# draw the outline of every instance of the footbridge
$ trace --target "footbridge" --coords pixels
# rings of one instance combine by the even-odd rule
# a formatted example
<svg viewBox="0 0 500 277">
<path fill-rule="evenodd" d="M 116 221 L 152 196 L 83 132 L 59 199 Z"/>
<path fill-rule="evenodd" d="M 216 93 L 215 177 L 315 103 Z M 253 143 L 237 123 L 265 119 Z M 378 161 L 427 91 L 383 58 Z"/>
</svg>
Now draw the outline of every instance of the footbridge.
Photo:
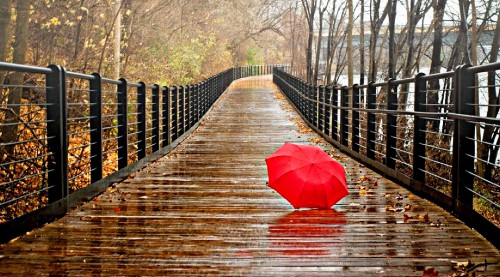
<svg viewBox="0 0 500 277">
<path fill-rule="evenodd" d="M 2 141 L 0 200 L 0 276 L 64 275 L 239 276 L 446 276 L 454 274 L 465 276 L 500 276 L 500 243 L 498 221 L 499 205 L 498 160 L 487 161 L 492 171 L 487 175 L 477 169 L 482 157 L 473 147 L 483 142 L 475 135 L 476 126 L 500 127 L 499 118 L 477 115 L 469 92 L 482 86 L 474 82 L 490 72 L 499 73 L 500 64 L 478 67 L 461 67 L 455 72 L 349 87 L 313 86 L 294 76 L 290 67 L 281 65 L 234 67 L 195 85 L 183 86 L 163 86 L 108 79 L 98 74 L 89 75 L 68 71 L 61 66 L 39 67 L 0 63 L 0 70 L 28 74 L 44 81 L 43 85 L 8 84 L 3 87 L 4 92 L 18 91 L 22 97 L 21 104 L 3 103 L 2 133 L 16 125 L 16 141 Z M 277 193 L 267 186 L 267 172 L 264 159 L 285 142 L 318 145 L 346 168 L 350 194 L 330 210 L 295 210 Z M 452 89 L 439 89 L 440 98 L 455 97 L 454 101 L 435 112 L 427 102 L 428 82 L 433 80 L 454 83 Z M 412 101 L 400 101 L 404 94 Z"/>
</svg>

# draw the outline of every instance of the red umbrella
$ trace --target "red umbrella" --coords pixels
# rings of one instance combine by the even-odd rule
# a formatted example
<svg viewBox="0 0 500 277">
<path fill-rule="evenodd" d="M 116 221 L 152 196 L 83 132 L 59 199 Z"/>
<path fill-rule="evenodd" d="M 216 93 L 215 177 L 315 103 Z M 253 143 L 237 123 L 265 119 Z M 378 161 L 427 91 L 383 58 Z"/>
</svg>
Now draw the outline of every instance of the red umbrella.
<svg viewBox="0 0 500 277">
<path fill-rule="evenodd" d="M 346 178 L 344 168 L 339 163 L 335 161 L 319 147 L 314 146 L 300 145 L 290 143 L 286 143 L 266 159 L 269 179 L 269 186 L 282 195 L 295 208 L 310 208 L 329 209 L 337 202 L 348 194 Z"/>
</svg>

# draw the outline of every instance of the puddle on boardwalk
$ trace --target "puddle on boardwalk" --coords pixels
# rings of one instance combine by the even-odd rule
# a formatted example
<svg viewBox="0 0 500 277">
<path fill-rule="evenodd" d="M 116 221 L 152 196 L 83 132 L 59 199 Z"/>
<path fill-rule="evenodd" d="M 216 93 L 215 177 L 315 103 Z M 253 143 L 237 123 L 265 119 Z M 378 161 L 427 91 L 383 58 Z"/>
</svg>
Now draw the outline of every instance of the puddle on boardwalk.
<svg viewBox="0 0 500 277">
<path fill-rule="evenodd" d="M 347 219 L 344 213 L 333 210 L 295 210 L 275 220 L 274 224 L 269 227 L 268 244 L 269 242 L 269 256 L 283 255 L 290 256 L 327 255 L 342 243 L 342 237 Z"/>
</svg>

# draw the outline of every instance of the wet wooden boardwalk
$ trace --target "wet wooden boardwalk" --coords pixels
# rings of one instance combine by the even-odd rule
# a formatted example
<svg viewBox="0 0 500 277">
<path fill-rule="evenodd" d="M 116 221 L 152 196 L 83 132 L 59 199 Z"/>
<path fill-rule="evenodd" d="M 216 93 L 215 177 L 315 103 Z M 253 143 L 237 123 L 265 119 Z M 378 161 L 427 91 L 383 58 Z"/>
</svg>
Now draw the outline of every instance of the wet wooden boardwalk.
<svg viewBox="0 0 500 277">
<path fill-rule="evenodd" d="M 0 248 L 0 276 L 23 275 L 108 275 L 112 276 L 143 275 L 280 276 L 362 276 L 373 275 L 422 276 L 424 271 L 438 271 L 440 277 L 463 271 L 453 266 L 460 262 L 500 262 L 499 251 L 448 213 L 374 173 L 338 152 L 307 129 L 280 94 L 276 93 L 269 78 L 254 78 L 237 81 L 225 94 L 197 130 L 174 151 L 89 203 L 73 211 L 65 217 Z M 286 141 L 307 144 L 319 144 L 346 167 L 351 194 L 330 210 L 295 210 L 266 184 L 267 174 L 264 159 Z M 500 266 L 496 264 L 474 269 L 478 275 L 500 275 Z"/>
</svg>

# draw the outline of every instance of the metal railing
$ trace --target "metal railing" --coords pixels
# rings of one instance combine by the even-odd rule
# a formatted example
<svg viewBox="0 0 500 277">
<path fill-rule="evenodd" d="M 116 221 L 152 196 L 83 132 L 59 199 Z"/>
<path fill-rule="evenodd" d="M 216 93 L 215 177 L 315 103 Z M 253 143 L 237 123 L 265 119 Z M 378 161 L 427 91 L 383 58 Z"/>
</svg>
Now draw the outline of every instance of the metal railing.
<svg viewBox="0 0 500 277">
<path fill-rule="evenodd" d="M 500 144 L 499 92 L 500 88 L 500 63 L 473 67 L 464 65 L 451 72 L 429 75 L 419 74 L 412 78 L 348 87 L 324 86 L 313 86 L 296 77 L 277 68 L 273 71 L 273 79 L 308 124 L 330 142 L 353 157 L 377 170 L 384 175 L 395 180 L 446 209 L 480 232 L 496 246 L 500 248 L 500 159 L 498 155 Z"/>
<path fill-rule="evenodd" d="M 88 75 L 69 71 L 55 64 L 45 68 L 0 62 L 0 160 L 0 244 L 63 215 L 70 209 L 92 199 L 112 184 L 122 180 L 148 163 L 166 154 L 199 124 L 198 123 L 233 80 L 250 76 L 270 74 L 274 68 L 282 65 L 245 66 L 231 68 L 196 84 L 184 86 L 163 86 L 141 82 L 134 83 L 122 78 L 118 80 L 105 78 L 97 73 Z"/>
</svg>

